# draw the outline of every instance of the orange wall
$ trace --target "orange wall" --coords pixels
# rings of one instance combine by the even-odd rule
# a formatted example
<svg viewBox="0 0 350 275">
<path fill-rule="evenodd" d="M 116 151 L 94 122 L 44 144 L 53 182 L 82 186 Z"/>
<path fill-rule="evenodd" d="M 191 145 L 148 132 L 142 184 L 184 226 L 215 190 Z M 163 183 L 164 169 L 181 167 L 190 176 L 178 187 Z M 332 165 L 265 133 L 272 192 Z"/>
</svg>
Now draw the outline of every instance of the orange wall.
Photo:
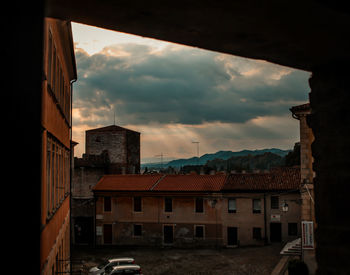
<svg viewBox="0 0 350 275">
<path fill-rule="evenodd" d="M 55 243 L 60 231 L 63 226 L 65 220 L 69 214 L 70 213 L 69 209 L 70 205 L 69 200 L 70 202 L 70 197 L 68 196 L 63 202 L 61 206 L 57 211 L 50 221 L 46 224 L 41 233 L 41 264 L 42 266 L 48 256 L 52 248 Z M 69 225 L 68 228 L 69 230 Z"/>
</svg>

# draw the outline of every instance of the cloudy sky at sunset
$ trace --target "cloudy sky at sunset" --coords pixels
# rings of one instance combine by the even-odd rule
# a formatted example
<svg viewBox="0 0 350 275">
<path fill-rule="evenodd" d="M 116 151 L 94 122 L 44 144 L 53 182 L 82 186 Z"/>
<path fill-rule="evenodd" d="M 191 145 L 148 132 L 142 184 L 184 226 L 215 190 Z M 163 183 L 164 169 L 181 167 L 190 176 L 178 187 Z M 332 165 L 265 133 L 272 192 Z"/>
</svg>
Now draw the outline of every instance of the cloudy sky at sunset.
<svg viewBox="0 0 350 275">
<path fill-rule="evenodd" d="M 291 149 L 299 139 L 299 128 L 298 121 L 292 118 L 289 108 L 307 102 L 309 89 L 308 80 L 310 73 L 276 65 L 262 61 L 243 58 L 164 42 L 105 30 L 74 23 L 72 25 L 78 75 L 78 81 L 74 83 L 73 100 L 73 140 L 80 143 L 75 149 L 75 155 L 80 157 L 85 150 L 85 130 L 113 124 L 115 111 L 117 125 L 137 131 L 141 133 L 141 158 L 143 162 L 158 161 L 156 155 L 163 153 L 164 159 L 187 158 L 197 155 L 197 146 L 191 141 L 199 141 L 200 155 L 221 150 L 239 151 L 245 149 L 257 149 L 270 148 Z"/>
</svg>

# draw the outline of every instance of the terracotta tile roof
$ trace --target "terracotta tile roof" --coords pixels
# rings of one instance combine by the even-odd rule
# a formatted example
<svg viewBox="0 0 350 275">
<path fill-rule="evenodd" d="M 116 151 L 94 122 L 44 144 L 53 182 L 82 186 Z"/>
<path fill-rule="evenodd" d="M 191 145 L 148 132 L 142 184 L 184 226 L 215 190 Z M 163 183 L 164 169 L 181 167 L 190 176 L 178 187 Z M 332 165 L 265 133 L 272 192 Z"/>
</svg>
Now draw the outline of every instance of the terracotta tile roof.
<svg viewBox="0 0 350 275">
<path fill-rule="evenodd" d="M 188 175 L 167 175 L 155 186 L 154 191 L 197 191 L 201 192 L 206 191 L 216 192 L 220 191 L 224 184 L 227 176 L 223 174 L 211 175 L 203 175 L 192 174 Z"/>
<path fill-rule="evenodd" d="M 271 171 L 267 173 L 258 173 L 236 174 L 230 174 L 222 190 L 223 191 L 252 191 L 275 190 L 294 190 L 300 187 L 300 167 L 287 167 L 285 168 L 277 168 L 271 169 Z"/>
<path fill-rule="evenodd" d="M 222 174 L 210 175 L 199 175 L 195 174 L 185 175 L 162 175 L 158 174 L 146 175 L 104 175 L 93 189 L 93 191 L 150 191 L 159 192 L 163 191 L 168 192 L 209 192 L 232 191 L 252 191 L 275 190 L 294 190 L 299 188 L 300 184 L 300 167 L 294 167 L 292 168 L 274 168 L 268 173 L 256 173 L 234 174 L 226 175 Z"/>
<path fill-rule="evenodd" d="M 93 191 L 147 191 L 151 189 L 163 176 L 158 174 L 156 175 L 107 175 L 103 176 L 93 189 Z"/>
</svg>

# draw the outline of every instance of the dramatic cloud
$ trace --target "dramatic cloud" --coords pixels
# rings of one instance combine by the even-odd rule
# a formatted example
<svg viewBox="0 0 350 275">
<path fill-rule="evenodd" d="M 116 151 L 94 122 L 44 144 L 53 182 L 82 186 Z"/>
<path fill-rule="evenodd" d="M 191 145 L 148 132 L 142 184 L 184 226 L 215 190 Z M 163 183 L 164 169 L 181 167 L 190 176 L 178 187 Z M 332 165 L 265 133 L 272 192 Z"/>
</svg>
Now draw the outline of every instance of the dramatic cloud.
<svg viewBox="0 0 350 275">
<path fill-rule="evenodd" d="M 90 121 L 104 124 L 110 122 L 115 109 L 118 121 L 123 124 L 176 123 L 193 125 L 208 122 L 243 123 L 255 118 L 263 116 L 278 116 L 286 114 L 291 106 L 306 101 L 308 89 L 307 85 L 308 73 L 270 64 L 262 61 L 256 61 L 185 47 L 169 46 L 160 51 L 154 51 L 150 46 L 130 44 L 107 46 L 101 53 L 90 56 L 81 50 L 76 52 L 79 82 L 75 91 L 75 107 L 79 113 L 79 120 L 74 123 Z"/>
<path fill-rule="evenodd" d="M 84 152 L 84 138 L 86 130 L 112 124 L 116 112 L 116 124 L 128 128 L 141 132 L 141 157 L 144 161 L 153 159 L 162 152 L 166 158 L 191 157 L 197 153 L 192 140 L 200 141 L 200 154 L 211 153 L 221 150 L 259 149 L 273 147 L 284 149 L 292 148 L 294 143 L 299 140 L 299 130 L 298 121 L 292 118 L 289 108 L 307 102 L 309 89 L 308 84 L 309 73 L 260 61 L 247 59 L 168 43 L 104 31 L 95 30 L 90 34 L 89 29 L 76 24 L 73 31 L 80 32 L 80 38 L 76 42 L 76 59 L 78 71 L 78 82 L 74 83 L 73 106 L 73 140 L 80 142 L 76 149 L 76 156 Z M 108 45 L 101 40 L 108 39 L 119 44 Z M 91 34 L 97 35 L 95 40 L 90 39 Z"/>
</svg>

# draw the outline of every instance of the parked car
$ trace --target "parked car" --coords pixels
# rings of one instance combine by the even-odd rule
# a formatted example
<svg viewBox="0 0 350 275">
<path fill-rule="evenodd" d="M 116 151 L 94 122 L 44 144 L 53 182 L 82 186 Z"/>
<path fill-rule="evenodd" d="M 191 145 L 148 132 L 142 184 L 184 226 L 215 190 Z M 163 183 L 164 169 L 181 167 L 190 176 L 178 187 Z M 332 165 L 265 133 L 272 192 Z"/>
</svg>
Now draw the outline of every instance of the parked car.
<svg viewBox="0 0 350 275">
<path fill-rule="evenodd" d="M 111 267 L 126 265 L 134 264 L 135 262 L 136 261 L 132 258 L 112 258 L 114 259 L 109 259 L 103 262 L 97 266 L 96 267 L 92 267 L 89 271 L 89 275 L 98 275 L 104 273 L 106 268 Z"/>
<path fill-rule="evenodd" d="M 132 275 L 136 274 L 138 275 L 142 275 L 142 271 L 140 266 L 138 265 L 118 265 L 120 266 L 108 267 L 106 268 L 104 273 L 101 275 L 115 275 L 120 274 L 118 275 L 125 274 Z"/>
</svg>

